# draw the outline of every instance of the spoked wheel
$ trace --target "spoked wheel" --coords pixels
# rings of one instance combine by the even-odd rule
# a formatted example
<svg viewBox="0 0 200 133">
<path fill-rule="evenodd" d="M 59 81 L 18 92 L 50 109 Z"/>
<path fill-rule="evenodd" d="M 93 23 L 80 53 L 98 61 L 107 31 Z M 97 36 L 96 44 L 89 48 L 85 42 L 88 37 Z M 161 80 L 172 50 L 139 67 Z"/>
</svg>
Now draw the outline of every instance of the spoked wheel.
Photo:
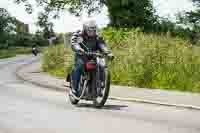
<svg viewBox="0 0 200 133">
<path fill-rule="evenodd" d="M 100 108 L 103 107 L 107 100 L 109 95 L 110 87 L 110 73 L 106 67 L 105 72 L 105 79 L 104 88 L 102 88 L 101 93 L 101 94 L 102 95 L 97 95 L 96 99 L 94 99 L 93 103 L 96 108 Z M 98 90 L 97 85 L 95 89 L 97 89 L 97 94 L 98 94 Z M 94 80 L 95 83 L 98 81 Z"/>
<path fill-rule="evenodd" d="M 71 75 L 69 81 L 70 79 L 70 86 L 69 93 L 68 93 L 71 104 L 75 105 L 80 101 L 76 99 L 75 98 L 73 92 L 73 88 L 74 90 L 72 83 L 72 78 Z"/>
</svg>

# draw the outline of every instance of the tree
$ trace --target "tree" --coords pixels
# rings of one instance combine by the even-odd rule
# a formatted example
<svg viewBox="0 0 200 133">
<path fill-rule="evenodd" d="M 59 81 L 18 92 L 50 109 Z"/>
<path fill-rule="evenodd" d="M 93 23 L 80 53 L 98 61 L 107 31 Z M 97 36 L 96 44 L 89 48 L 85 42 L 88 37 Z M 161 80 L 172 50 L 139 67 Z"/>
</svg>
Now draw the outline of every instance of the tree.
<svg viewBox="0 0 200 133">
<path fill-rule="evenodd" d="M 197 8 L 198 9 L 190 11 L 179 13 L 178 12 L 177 17 L 178 23 L 184 24 L 190 26 L 194 31 L 199 25 L 200 27 L 200 0 L 191 0 Z"/>
<path fill-rule="evenodd" d="M 8 13 L 6 9 L 2 8 L 0 8 L 0 34 L 5 33 L 5 32 L 8 33 L 13 32 L 15 28 L 15 21 L 16 23 L 15 18 L 11 17 L 9 13 Z"/>
<path fill-rule="evenodd" d="M 48 39 L 55 35 L 53 28 L 53 26 L 54 26 L 52 22 L 50 22 L 49 17 L 49 13 L 47 12 L 42 13 L 44 12 L 40 12 L 38 16 L 38 20 L 37 25 L 42 29 L 43 33 L 43 37 L 47 39 Z"/>
<path fill-rule="evenodd" d="M 177 20 L 179 24 L 182 24 L 190 28 L 191 30 L 190 39 L 192 44 L 196 44 L 199 38 L 200 28 L 200 0 L 191 0 L 194 4 L 195 7 L 196 5 L 196 10 L 184 12 L 182 13 L 178 13 L 177 16 Z"/>
<path fill-rule="evenodd" d="M 41 6 L 44 7 L 44 12 L 39 14 L 43 16 L 44 17 L 39 17 L 39 19 L 43 19 L 50 16 L 54 18 L 60 17 L 59 16 L 59 12 L 63 10 L 67 10 L 71 12 L 73 14 L 77 16 L 81 15 L 83 11 L 87 11 L 89 15 L 92 13 L 96 12 L 100 12 L 103 6 L 107 6 L 112 27 L 113 26 L 120 27 L 118 26 L 127 27 L 139 27 L 137 26 L 144 27 L 151 27 L 155 20 L 154 15 L 154 10 L 152 4 L 152 0 L 35 0 L 37 4 L 37 6 Z M 32 5 L 28 4 L 28 0 L 13 0 L 17 3 L 26 3 L 26 10 L 30 11 L 31 10 L 32 11 L 31 6 Z"/>
<path fill-rule="evenodd" d="M 148 0 L 114 0 L 116 1 L 111 0 L 107 0 L 107 5 L 110 16 L 111 21 L 111 25 L 117 27 L 142 27 L 147 28 L 152 25 L 155 21 L 154 14 L 153 15 L 154 11 L 152 4 L 152 1 Z"/>
<path fill-rule="evenodd" d="M 8 41 L 12 33 L 13 34 L 15 31 L 15 27 L 16 27 L 15 25 L 16 19 L 10 16 L 10 15 L 6 9 L 2 8 L 0 8 L 0 37 L 1 35 L 0 40 L 0 46 L 1 44 L 0 48 L 8 47 Z"/>
<path fill-rule="evenodd" d="M 200 0 L 191 0 L 195 5 L 200 6 Z"/>
</svg>

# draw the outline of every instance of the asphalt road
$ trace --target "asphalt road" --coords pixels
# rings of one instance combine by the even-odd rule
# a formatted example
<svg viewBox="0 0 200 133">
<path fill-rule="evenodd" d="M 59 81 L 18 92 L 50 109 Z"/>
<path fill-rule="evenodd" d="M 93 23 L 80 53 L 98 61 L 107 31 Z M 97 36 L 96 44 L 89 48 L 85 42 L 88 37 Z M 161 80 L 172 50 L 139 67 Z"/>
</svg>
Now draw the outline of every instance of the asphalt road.
<svg viewBox="0 0 200 133">
<path fill-rule="evenodd" d="M 15 58 L 0 60 L 0 133 L 108 133 L 126 133 L 130 132 L 147 133 L 200 133 L 200 111 L 170 107 L 161 106 L 146 104 L 126 102 L 116 101 L 109 100 L 103 109 L 96 109 L 92 107 L 90 102 L 82 102 L 76 107 L 71 105 L 65 93 L 53 91 L 46 88 L 42 88 L 19 80 L 15 75 L 16 68 L 23 64 L 25 64 L 35 60 L 37 57 L 29 56 L 19 56 Z"/>
</svg>

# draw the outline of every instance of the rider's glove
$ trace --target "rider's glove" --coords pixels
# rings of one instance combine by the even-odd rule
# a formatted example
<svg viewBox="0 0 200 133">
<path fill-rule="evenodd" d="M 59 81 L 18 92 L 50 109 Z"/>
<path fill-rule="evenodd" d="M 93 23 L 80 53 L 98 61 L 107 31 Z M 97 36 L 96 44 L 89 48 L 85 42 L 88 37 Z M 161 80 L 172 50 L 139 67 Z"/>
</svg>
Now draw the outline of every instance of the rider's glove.
<svg viewBox="0 0 200 133">
<path fill-rule="evenodd" d="M 85 51 L 81 48 L 76 52 L 80 55 L 86 54 L 85 53 Z"/>
<path fill-rule="evenodd" d="M 110 54 L 107 54 L 108 58 L 112 60 L 114 59 L 114 55 L 112 53 L 108 53 Z"/>
</svg>

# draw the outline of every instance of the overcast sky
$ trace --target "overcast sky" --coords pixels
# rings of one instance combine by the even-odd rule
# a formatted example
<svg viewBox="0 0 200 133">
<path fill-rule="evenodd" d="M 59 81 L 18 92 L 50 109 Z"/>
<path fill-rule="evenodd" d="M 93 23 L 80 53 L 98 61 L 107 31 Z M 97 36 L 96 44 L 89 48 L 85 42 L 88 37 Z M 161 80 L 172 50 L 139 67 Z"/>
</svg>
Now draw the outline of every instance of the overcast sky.
<svg viewBox="0 0 200 133">
<path fill-rule="evenodd" d="M 168 15 L 173 18 L 173 16 L 176 12 L 185 10 L 189 10 L 193 9 L 192 3 L 187 0 L 154 0 L 154 6 L 156 6 L 157 13 L 161 16 L 168 16 Z M 4 8 L 8 10 L 11 15 L 14 16 L 21 21 L 25 22 L 25 23 L 29 24 L 31 33 L 32 32 L 35 32 L 36 28 L 35 23 L 37 20 L 37 14 L 38 10 L 37 10 L 31 15 L 27 14 L 24 10 L 24 9 L 23 5 L 17 5 L 13 4 L 12 0 L 0 0 L 0 8 Z M 65 32 L 74 31 L 81 28 L 81 25 L 83 21 L 87 19 L 85 15 L 81 18 L 77 18 L 71 15 L 67 12 L 63 13 L 62 13 L 61 17 L 59 20 L 55 20 L 53 21 L 55 26 L 54 25 L 54 30 L 57 32 Z M 106 9 L 107 8 L 103 9 L 102 13 L 97 15 L 94 17 L 97 21 L 98 25 L 101 27 L 106 25 L 109 21 L 107 15 L 108 14 Z"/>
</svg>

